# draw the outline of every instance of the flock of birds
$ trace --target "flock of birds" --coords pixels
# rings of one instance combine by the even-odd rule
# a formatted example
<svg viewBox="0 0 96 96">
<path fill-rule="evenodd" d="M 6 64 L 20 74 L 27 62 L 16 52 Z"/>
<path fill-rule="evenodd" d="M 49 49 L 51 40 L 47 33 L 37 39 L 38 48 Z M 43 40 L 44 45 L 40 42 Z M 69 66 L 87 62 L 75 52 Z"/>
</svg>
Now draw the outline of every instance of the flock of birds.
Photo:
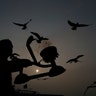
<svg viewBox="0 0 96 96">
<path fill-rule="evenodd" d="M 77 22 L 77 23 L 72 22 L 72 21 L 69 20 L 67 21 L 69 25 L 70 25 L 72 30 L 77 30 L 78 27 L 85 27 L 90 25 L 88 24 L 82 24 Z M 12 22 L 14 24 L 21 27 L 23 31 L 24 30 L 27 29 L 28 22 L 29 24 L 32 20 L 31 18 L 30 20 L 24 23 L 20 23 Z"/>
<path fill-rule="evenodd" d="M 78 28 L 76 27 L 81 27 L 90 26 L 87 24 L 81 24 L 77 22 L 78 23 L 73 23 L 72 21 L 68 20 L 68 24 L 73 28 L 70 29 L 75 30 Z M 37 32 L 29 32 L 37 38 L 32 38 L 35 40 L 39 43 L 41 43 L 42 40 L 49 40 L 49 39 L 39 35 Z M 27 24 L 31 22 L 32 20 L 31 18 L 30 20 L 24 23 L 20 23 L 12 22 L 14 24 L 21 27 L 22 31 L 23 30 L 27 29 Z M 80 61 L 78 60 L 79 58 L 85 56 L 83 55 L 78 55 L 78 56 L 67 61 L 66 63 L 74 63 L 72 62 L 76 63 Z"/>
<path fill-rule="evenodd" d="M 69 20 L 67 22 L 71 28 L 71 30 L 77 30 L 77 28 L 82 27 L 86 27 L 91 25 L 89 24 L 82 24 L 77 22 L 75 23 Z M 49 39 L 39 35 L 37 32 L 29 32 L 37 38 L 32 38 L 38 42 L 36 43 L 41 43 L 42 40 L 49 40 Z M 33 20 L 31 18 L 30 20 L 24 23 L 20 23 L 12 22 L 14 24 L 20 27 L 21 27 L 22 30 L 26 30 L 27 29 L 27 25 Z M 80 55 L 77 56 L 77 57 L 69 59 L 66 63 L 74 63 L 72 62 L 76 63 L 81 61 L 77 60 L 85 55 L 82 54 Z M 96 80 L 95 82 L 91 84 L 91 85 L 87 87 L 84 93 L 84 96 L 85 96 L 85 95 L 89 88 L 93 88 L 96 87 L 96 85 L 93 84 L 96 84 Z M 24 88 L 27 88 L 27 84 L 26 85 L 25 83 Z M 48 80 L 46 78 L 42 80 Z"/>
</svg>

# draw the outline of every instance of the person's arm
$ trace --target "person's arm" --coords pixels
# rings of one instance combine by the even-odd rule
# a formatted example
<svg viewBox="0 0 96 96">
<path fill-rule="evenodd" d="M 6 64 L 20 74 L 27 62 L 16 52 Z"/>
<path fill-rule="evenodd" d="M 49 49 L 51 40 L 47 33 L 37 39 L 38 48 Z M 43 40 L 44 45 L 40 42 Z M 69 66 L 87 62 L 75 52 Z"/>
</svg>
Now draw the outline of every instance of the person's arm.
<svg viewBox="0 0 96 96">
<path fill-rule="evenodd" d="M 34 41 L 34 40 L 33 36 L 30 36 L 27 40 L 26 45 L 29 52 L 35 64 L 36 62 L 37 64 L 37 61 L 34 54 L 32 48 L 31 50 L 30 43 L 31 45 L 32 41 Z"/>
</svg>

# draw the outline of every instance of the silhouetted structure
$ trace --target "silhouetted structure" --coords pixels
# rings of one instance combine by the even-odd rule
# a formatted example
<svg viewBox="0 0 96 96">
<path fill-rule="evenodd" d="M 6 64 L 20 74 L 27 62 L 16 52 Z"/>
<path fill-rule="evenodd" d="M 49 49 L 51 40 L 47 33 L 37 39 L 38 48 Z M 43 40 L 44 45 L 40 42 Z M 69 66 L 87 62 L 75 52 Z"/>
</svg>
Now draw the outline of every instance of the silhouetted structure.
<svg viewBox="0 0 96 96">
<path fill-rule="evenodd" d="M 79 58 L 85 56 L 83 55 L 79 55 L 75 58 L 71 59 L 66 62 L 66 63 L 70 63 L 75 62 L 76 63 L 80 61 L 78 60 Z"/>
<path fill-rule="evenodd" d="M 68 23 L 72 28 L 70 29 L 75 30 L 78 28 L 76 27 L 85 27 L 90 25 L 87 24 L 81 24 L 77 22 L 78 23 L 74 23 L 69 20 L 68 19 Z"/>
<path fill-rule="evenodd" d="M 29 21 L 23 24 L 19 23 L 15 23 L 15 22 L 12 23 L 23 28 L 21 29 L 24 30 L 27 28 L 27 24 L 33 20 L 31 18 Z"/>
<path fill-rule="evenodd" d="M 96 81 L 94 82 L 89 86 L 88 86 L 84 92 L 83 96 L 85 96 L 87 92 L 90 88 L 96 88 L 96 84 L 95 86 L 96 82 Z"/>
<path fill-rule="evenodd" d="M 36 39 L 38 43 L 41 43 L 42 40 L 48 40 L 48 38 L 44 38 L 44 37 L 39 35 L 39 34 L 35 32 L 30 32 L 38 38 Z"/>
</svg>

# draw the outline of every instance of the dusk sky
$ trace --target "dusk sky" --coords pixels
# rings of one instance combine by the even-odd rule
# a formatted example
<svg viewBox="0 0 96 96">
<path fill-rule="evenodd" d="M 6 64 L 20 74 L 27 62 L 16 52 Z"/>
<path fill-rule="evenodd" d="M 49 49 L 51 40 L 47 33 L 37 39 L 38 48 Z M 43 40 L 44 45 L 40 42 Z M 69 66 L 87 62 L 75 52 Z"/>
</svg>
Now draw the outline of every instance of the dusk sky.
<svg viewBox="0 0 96 96">
<path fill-rule="evenodd" d="M 50 79 L 44 80 L 40 79 L 40 80 L 35 79 L 28 82 L 27 82 L 29 90 L 33 90 L 37 91 L 41 93 L 56 94 L 60 94 L 66 96 L 83 96 L 83 94 L 87 86 L 91 84 L 95 81 L 96 81 L 96 43 L 95 45 L 96 39 L 96 0 L 0 0 L 0 31 L 0 40 L 5 39 L 7 38 L 11 40 L 13 44 L 13 52 L 20 54 L 20 58 L 24 58 L 32 60 L 32 59 L 26 47 L 26 42 L 28 37 L 33 34 L 30 33 L 31 31 L 36 32 L 45 37 L 49 38 L 49 40 L 40 44 L 39 44 L 35 42 L 34 43 L 32 47 L 34 51 L 34 53 L 38 61 L 41 59 L 40 54 L 39 54 L 42 49 L 48 46 L 56 46 L 59 54 L 59 56 L 56 60 L 57 65 L 63 66 L 66 70 L 67 71 L 62 74 L 54 77 L 44 77 Z M 51 69 L 49 68 L 45 68 L 47 69 L 37 67 L 35 66 L 31 66 L 24 69 L 24 73 L 30 75 L 42 73 L 47 72 Z M 71 26 L 66 22 L 70 20 L 73 22 L 78 22 L 84 24 L 90 24 L 90 26 L 77 28 L 77 30 L 71 30 Z M 28 29 L 24 30 L 23 30 L 18 26 L 14 25 L 12 22 L 24 23 L 28 21 L 29 19 L 33 19 L 32 20 L 28 25 Z M 75 57 L 80 54 L 84 54 L 84 56 L 80 58 L 80 62 L 76 63 L 71 63 L 73 64 L 65 63 L 70 59 Z M 96 88 L 92 88 L 87 91 L 86 96 L 96 96 Z M 24 89 L 23 88 L 24 83 L 19 85 L 16 85 L 16 88 Z M 14 77 L 19 73 L 15 72 L 12 76 L 14 81 Z M 38 71 L 40 72 L 36 73 L 36 69 L 40 70 Z"/>
</svg>

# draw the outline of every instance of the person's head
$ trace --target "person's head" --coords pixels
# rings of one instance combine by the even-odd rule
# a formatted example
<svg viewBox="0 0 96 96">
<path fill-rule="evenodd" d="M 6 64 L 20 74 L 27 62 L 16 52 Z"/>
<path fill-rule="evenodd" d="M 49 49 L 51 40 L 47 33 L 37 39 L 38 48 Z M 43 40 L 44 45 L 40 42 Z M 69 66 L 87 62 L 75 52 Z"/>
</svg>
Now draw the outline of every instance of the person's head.
<svg viewBox="0 0 96 96">
<path fill-rule="evenodd" d="M 8 39 L 2 39 L 4 40 L 0 40 L 0 58 L 5 58 L 6 59 L 12 54 L 12 50 L 13 46 L 11 41 Z"/>
<path fill-rule="evenodd" d="M 54 46 L 50 46 L 42 50 L 40 54 L 44 61 L 47 62 L 51 62 L 55 60 L 56 58 L 56 56 L 57 58 L 59 54 L 57 52 L 57 48 Z"/>
</svg>

